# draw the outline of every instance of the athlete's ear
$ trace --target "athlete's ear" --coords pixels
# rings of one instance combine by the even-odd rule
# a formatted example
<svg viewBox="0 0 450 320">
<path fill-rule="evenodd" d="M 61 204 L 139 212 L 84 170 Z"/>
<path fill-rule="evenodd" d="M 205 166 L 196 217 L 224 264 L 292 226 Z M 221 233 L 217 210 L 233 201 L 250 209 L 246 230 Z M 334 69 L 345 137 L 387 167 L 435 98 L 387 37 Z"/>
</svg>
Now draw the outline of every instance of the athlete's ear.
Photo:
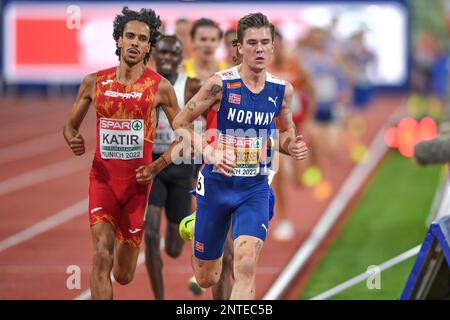
<svg viewBox="0 0 450 320">
<path fill-rule="evenodd" d="M 149 40 L 147 42 L 147 51 L 146 49 L 147 53 L 150 53 L 152 48 L 151 44 L 151 40 L 149 37 Z"/>
<path fill-rule="evenodd" d="M 121 35 L 118 40 L 117 45 L 118 48 L 122 48 L 123 40 L 123 39 Z"/>
<path fill-rule="evenodd" d="M 237 45 L 237 49 L 240 56 L 241 55 L 243 54 L 243 49 L 241 43 L 238 43 Z"/>
</svg>

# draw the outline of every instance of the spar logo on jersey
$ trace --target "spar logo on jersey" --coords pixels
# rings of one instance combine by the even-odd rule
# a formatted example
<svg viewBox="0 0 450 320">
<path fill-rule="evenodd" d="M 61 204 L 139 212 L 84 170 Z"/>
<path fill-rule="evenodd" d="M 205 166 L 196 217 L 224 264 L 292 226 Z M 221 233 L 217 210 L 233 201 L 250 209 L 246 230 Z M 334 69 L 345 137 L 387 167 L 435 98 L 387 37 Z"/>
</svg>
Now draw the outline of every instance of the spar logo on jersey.
<svg viewBox="0 0 450 320">
<path fill-rule="evenodd" d="M 251 148 L 255 148 L 259 149 L 261 147 L 262 139 L 261 137 L 256 137 L 251 138 L 247 137 L 238 137 L 230 135 L 225 134 L 221 134 L 219 138 L 219 143 L 226 146 L 237 148 L 244 148 L 246 149 Z"/>
<path fill-rule="evenodd" d="M 204 244 L 198 241 L 195 241 L 195 250 L 199 252 L 204 252 Z"/>
<path fill-rule="evenodd" d="M 113 119 L 101 118 L 100 121 L 100 129 L 117 130 L 130 130 L 132 125 L 130 120 Z"/>
<path fill-rule="evenodd" d="M 240 94 L 230 93 L 229 95 L 228 102 L 230 103 L 237 104 L 239 105 L 241 100 L 241 96 Z"/>
<path fill-rule="evenodd" d="M 134 131 L 140 131 L 142 128 L 143 127 L 142 120 L 136 120 L 132 122 L 132 125 L 131 125 Z"/>
</svg>

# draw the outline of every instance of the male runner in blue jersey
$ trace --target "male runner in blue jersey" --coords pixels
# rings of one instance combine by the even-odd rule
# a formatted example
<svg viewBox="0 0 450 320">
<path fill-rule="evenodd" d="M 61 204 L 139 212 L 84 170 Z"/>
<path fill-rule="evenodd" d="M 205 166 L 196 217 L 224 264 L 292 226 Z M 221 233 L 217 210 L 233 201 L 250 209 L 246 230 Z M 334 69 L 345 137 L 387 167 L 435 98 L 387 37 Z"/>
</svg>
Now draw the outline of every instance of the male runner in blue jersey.
<svg viewBox="0 0 450 320">
<path fill-rule="evenodd" d="M 231 223 L 234 243 L 234 283 L 230 299 L 255 299 L 255 274 L 257 262 L 266 236 L 269 217 L 269 196 L 267 179 L 260 156 L 271 124 L 276 117 L 279 123 L 280 137 L 279 150 L 300 161 L 306 157 L 307 149 L 300 135 L 296 137 L 290 105 L 293 93 L 292 85 L 269 74 L 266 69 L 273 52 L 274 27 L 262 13 L 248 14 L 239 20 L 237 31 L 238 49 L 243 58 L 242 65 L 217 73 L 206 81 L 200 90 L 189 102 L 174 120 L 174 129 L 188 129 L 196 148 L 202 150 L 206 165 L 199 174 L 197 189 L 197 206 L 194 245 L 193 269 L 198 282 L 204 288 L 213 286 L 220 278 L 224 246 L 228 230 Z M 200 145 L 191 124 L 204 111 L 208 111 L 207 124 L 207 140 Z M 216 128 L 216 134 L 208 137 L 212 128 Z"/>
</svg>

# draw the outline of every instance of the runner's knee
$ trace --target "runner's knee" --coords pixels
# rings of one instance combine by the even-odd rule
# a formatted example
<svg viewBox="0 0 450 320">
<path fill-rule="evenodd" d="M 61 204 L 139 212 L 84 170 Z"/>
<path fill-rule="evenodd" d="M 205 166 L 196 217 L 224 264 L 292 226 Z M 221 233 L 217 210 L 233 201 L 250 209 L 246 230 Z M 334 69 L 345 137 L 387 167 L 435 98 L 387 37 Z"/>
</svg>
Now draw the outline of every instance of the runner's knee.
<svg viewBox="0 0 450 320">
<path fill-rule="evenodd" d="M 113 256 L 108 250 L 104 249 L 99 249 L 94 252 L 94 259 L 93 263 L 94 269 L 95 270 L 100 273 L 109 275 L 113 265 Z"/>
<path fill-rule="evenodd" d="M 235 265 L 234 269 L 235 277 L 239 277 L 250 278 L 254 276 L 256 271 L 256 263 L 254 258 L 249 256 L 242 256 L 244 257 L 240 257 L 236 262 L 235 260 Z"/>
<path fill-rule="evenodd" d="M 134 277 L 134 273 L 128 271 L 118 270 L 114 270 L 113 273 L 115 279 L 118 283 L 122 285 L 126 285 L 130 283 L 133 279 Z"/>
<path fill-rule="evenodd" d="M 180 256 L 182 252 L 182 249 L 183 243 L 179 244 L 180 243 L 166 243 L 165 249 L 167 254 L 172 258 L 176 258 Z"/>
<path fill-rule="evenodd" d="M 180 237 L 179 233 L 178 232 L 178 225 L 175 225 L 171 223 L 167 231 L 165 241 L 165 248 L 166 252 L 170 257 L 175 258 L 179 257 L 181 255 L 184 244 L 184 242 Z"/>
<path fill-rule="evenodd" d="M 213 286 L 219 281 L 220 277 L 220 273 L 216 272 L 217 273 L 211 272 L 195 272 L 195 276 L 198 283 L 200 287 L 205 288 L 209 288 Z"/>
<path fill-rule="evenodd" d="M 211 267 L 208 268 L 207 264 L 202 267 L 194 267 L 194 273 L 197 281 L 201 288 L 208 288 L 213 286 L 214 285 L 219 281 L 221 272 L 220 268 L 215 267 L 217 266 Z"/>
</svg>

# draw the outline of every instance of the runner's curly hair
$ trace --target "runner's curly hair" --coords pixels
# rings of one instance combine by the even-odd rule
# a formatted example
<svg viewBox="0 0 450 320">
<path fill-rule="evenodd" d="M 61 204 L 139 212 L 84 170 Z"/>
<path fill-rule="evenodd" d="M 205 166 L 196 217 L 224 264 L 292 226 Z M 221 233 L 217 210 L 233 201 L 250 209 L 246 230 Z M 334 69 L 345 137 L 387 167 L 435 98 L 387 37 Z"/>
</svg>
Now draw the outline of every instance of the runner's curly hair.
<svg viewBox="0 0 450 320">
<path fill-rule="evenodd" d="M 125 26 L 129 21 L 137 20 L 145 23 L 149 26 L 150 32 L 150 37 L 149 41 L 151 45 L 151 48 L 154 47 L 159 38 L 161 34 L 158 30 L 161 26 L 161 21 L 159 15 L 158 17 L 154 11 L 155 10 L 142 8 L 139 12 L 131 10 L 126 6 L 122 10 L 122 14 L 117 15 L 114 20 L 113 25 L 113 37 L 116 42 L 116 49 L 115 54 L 120 58 L 120 49 L 118 46 L 118 40 L 123 34 Z M 144 64 L 146 64 L 150 56 L 151 52 L 151 49 L 150 52 L 146 54 L 144 60 Z"/>
</svg>

